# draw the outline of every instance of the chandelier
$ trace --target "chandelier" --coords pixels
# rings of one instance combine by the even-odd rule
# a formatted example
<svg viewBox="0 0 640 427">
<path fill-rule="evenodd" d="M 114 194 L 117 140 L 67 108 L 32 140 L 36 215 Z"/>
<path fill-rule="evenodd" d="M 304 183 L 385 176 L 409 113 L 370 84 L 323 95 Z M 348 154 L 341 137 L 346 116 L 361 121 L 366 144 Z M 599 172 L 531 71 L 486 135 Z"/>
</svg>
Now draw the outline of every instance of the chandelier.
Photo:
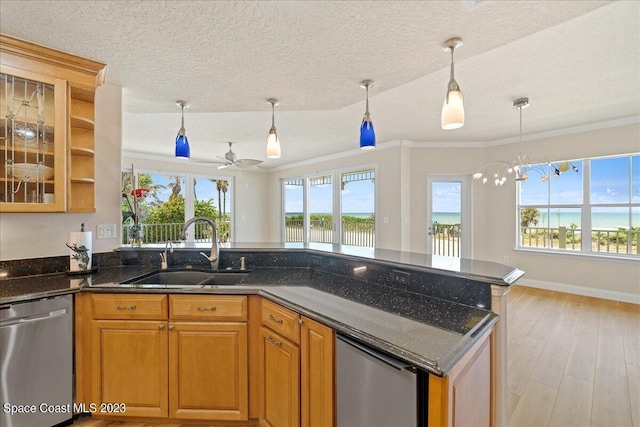
<svg viewBox="0 0 640 427">
<path fill-rule="evenodd" d="M 550 162 L 546 156 L 522 154 L 522 110 L 529 106 L 529 98 L 518 98 L 513 103 L 513 107 L 519 111 L 519 153 L 514 160 L 510 161 L 500 160 L 491 162 L 483 166 L 480 171 L 473 174 L 474 180 L 482 180 L 483 185 L 492 180 L 495 186 L 502 186 L 507 180 L 507 176 L 513 176 L 515 182 L 523 182 L 529 179 L 530 175 L 535 172 L 540 175 L 541 182 L 548 181 L 550 172 L 555 179 L 562 173 L 570 169 L 576 172 L 579 172 L 578 168 L 574 165 L 567 161 L 562 161 L 554 163 Z"/>
</svg>

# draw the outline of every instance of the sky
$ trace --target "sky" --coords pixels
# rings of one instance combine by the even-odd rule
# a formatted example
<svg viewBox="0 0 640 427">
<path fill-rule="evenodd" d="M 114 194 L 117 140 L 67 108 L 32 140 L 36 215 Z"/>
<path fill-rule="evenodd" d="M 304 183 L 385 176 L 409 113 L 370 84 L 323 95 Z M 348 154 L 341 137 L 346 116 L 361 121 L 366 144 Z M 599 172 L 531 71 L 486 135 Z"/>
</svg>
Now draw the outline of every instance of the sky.
<svg viewBox="0 0 640 427">
<path fill-rule="evenodd" d="M 341 192 L 342 210 L 343 214 L 354 213 L 374 213 L 375 201 L 374 184 L 369 180 L 363 181 L 353 181 L 346 184 L 345 189 Z M 311 186 L 309 198 L 310 213 L 332 213 L 332 199 L 333 185 L 317 185 Z M 285 186 L 285 209 L 287 213 L 301 213 L 303 210 L 303 192 L 301 186 Z"/>
<path fill-rule="evenodd" d="M 630 184 L 629 180 L 630 168 L 629 156 L 624 157 L 606 158 L 591 160 L 590 194 L 591 204 L 607 204 L 630 203 Z M 572 162 L 578 167 L 579 173 L 569 170 L 563 173 L 557 178 L 551 177 L 548 182 L 542 182 L 538 173 L 534 171 L 530 173 L 530 178 L 521 185 L 521 204 L 526 205 L 547 204 L 547 199 L 550 191 L 550 204 L 583 204 L 583 199 L 582 183 L 584 166 L 582 162 Z M 640 156 L 633 156 L 631 166 L 633 171 L 632 182 L 633 192 L 631 196 L 632 203 L 640 203 Z"/>
</svg>

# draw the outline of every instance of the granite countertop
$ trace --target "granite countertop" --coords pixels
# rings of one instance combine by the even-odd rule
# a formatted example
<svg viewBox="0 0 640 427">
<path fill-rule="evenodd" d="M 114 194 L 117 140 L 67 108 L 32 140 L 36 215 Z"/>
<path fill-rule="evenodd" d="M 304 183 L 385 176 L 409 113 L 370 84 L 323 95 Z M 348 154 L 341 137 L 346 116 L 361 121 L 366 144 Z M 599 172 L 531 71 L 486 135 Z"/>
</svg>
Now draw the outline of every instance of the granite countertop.
<svg viewBox="0 0 640 427">
<path fill-rule="evenodd" d="M 236 251 L 266 251 L 271 252 L 281 250 L 329 253 L 359 259 L 369 259 L 399 265 L 404 265 L 410 267 L 417 267 L 443 274 L 468 277 L 477 280 L 500 285 L 510 285 L 524 275 L 523 271 L 513 267 L 489 261 L 466 259 L 402 251 L 323 243 L 302 243 L 254 242 L 252 243 L 228 243 L 220 244 L 221 251 L 231 252 Z M 151 244 L 144 247 L 130 247 L 125 245 L 120 248 L 121 251 L 157 251 L 164 248 L 164 244 L 155 245 Z M 206 249 L 211 247 L 211 243 L 180 243 L 173 246 L 177 249 Z"/>
<path fill-rule="evenodd" d="M 492 311 L 398 290 L 385 286 L 306 268 L 253 268 L 245 281 L 237 285 L 223 286 L 190 287 L 183 289 L 143 289 L 121 287 L 118 283 L 136 276 L 156 271 L 157 267 L 123 266 L 104 268 L 91 275 L 76 276 L 64 274 L 55 274 L 17 278 L 4 280 L 0 289 L 0 305 L 81 291 L 94 292 L 109 292 L 215 294 L 259 294 L 329 326 L 339 332 L 355 338 L 436 375 L 444 375 L 478 338 L 491 328 L 498 318 Z"/>
</svg>

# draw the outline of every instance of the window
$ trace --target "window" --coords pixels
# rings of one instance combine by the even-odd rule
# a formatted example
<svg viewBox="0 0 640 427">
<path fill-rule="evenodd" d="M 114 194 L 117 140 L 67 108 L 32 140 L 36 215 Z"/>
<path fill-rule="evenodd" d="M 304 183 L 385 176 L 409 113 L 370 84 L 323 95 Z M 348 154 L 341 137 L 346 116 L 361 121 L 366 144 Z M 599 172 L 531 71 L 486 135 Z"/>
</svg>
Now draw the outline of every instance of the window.
<svg viewBox="0 0 640 427">
<path fill-rule="evenodd" d="M 533 176 L 528 180 L 518 184 L 518 247 L 543 249 L 603 255 L 610 254 L 633 257 L 638 255 L 638 235 L 640 231 L 640 155 L 627 155 L 613 157 L 586 159 L 540 167 L 547 168 L 547 176 L 553 176 L 556 167 L 564 171 L 556 178 L 536 180 Z"/>
<path fill-rule="evenodd" d="M 365 169 L 345 172 L 335 171 L 318 175 L 286 179 L 282 180 L 283 190 L 284 232 L 283 237 L 285 242 L 337 243 L 356 246 L 374 247 L 375 241 L 375 169 Z M 334 218 L 341 218 L 336 222 Z"/>
<path fill-rule="evenodd" d="M 185 221 L 194 216 L 207 217 L 217 224 L 219 242 L 232 241 L 231 205 L 233 184 L 230 178 L 203 177 L 177 173 L 170 175 L 152 171 L 137 172 L 134 180 L 131 171 L 122 171 L 122 204 L 123 244 L 138 245 L 180 241 L 180 232 Z M 187 235 L 187 241 L 204 242 L 211 242 L 212 231 L 206 223 L 198 221 Z"/>
</svg>

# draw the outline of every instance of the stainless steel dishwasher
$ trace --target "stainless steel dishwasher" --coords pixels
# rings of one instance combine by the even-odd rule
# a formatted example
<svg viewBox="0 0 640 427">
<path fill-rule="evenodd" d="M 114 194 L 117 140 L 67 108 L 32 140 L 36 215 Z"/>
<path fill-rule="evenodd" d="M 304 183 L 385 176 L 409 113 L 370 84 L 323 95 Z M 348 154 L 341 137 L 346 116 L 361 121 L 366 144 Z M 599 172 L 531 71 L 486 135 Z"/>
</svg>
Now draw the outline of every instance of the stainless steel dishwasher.
<svg viewBox="0 0 640 427">
<path fill-rule="evenodd" d="M 0 426 L 5 427 L 36 427 L 51 426 L 70 422 L 73 415 L 72 392 L 73 335 L 72 296 L 67 295 L 41 300 L 0 306 Z"/>
<path fill-rule="evenodd" d="M 350 338 L 339 334 L 336 341 L 337 385 L 337 427 L 426 427 L 427 421 L 428 374 L 414 368 L 408 364 Z"/>
</svg>

